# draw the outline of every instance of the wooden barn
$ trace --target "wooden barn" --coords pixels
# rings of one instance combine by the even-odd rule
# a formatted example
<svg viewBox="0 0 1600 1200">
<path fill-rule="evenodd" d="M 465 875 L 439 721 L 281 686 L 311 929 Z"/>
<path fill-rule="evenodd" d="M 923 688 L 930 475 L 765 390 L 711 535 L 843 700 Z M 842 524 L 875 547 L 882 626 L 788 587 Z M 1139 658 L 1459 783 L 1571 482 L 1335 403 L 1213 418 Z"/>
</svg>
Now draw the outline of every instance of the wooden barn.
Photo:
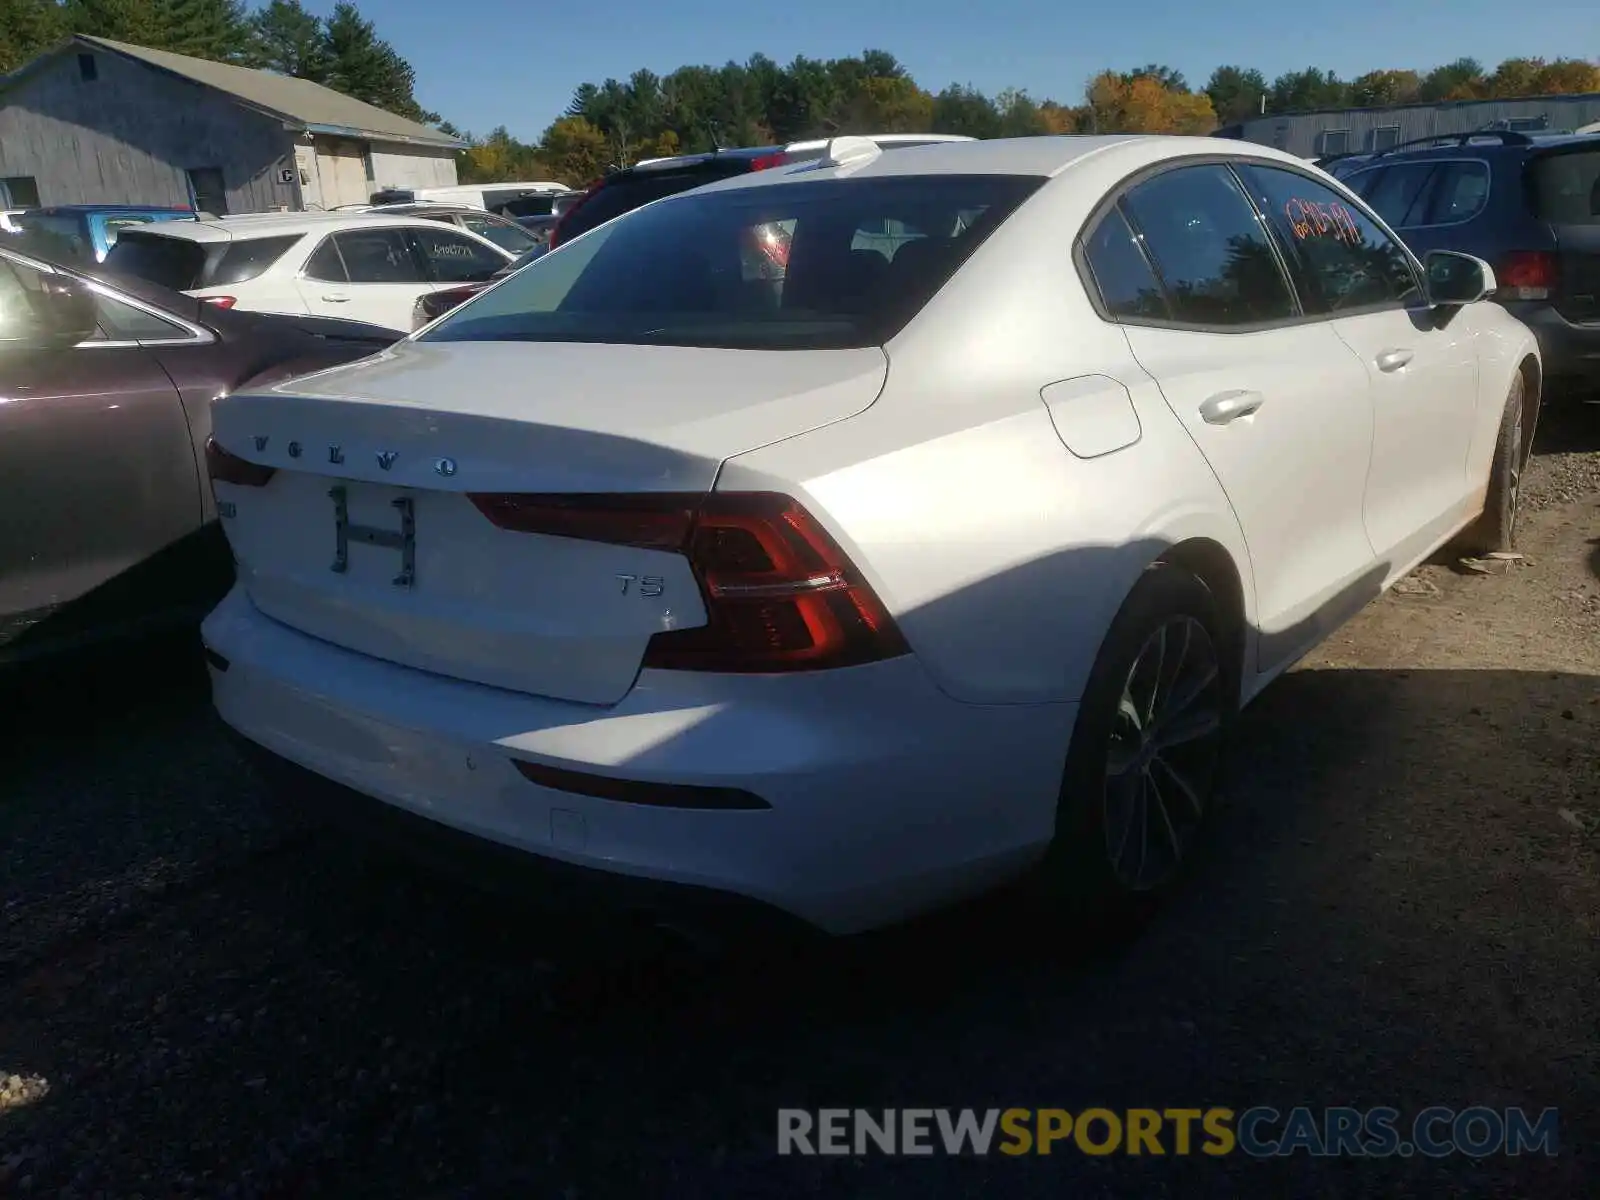
<svg viewBox="0 0 1600 1200">
<path fill-rule="evenodd" d="M 11 206 L 111 203 L 190 205 L 215 214 L 314 209 L 364 202 L 379 189 L 451 186 L 457 183 L 455 152 L 463 143 L 434 128 L 412 121 L 308 81 L 80 34 L 0 80 L 0 204 Z"/>
</svg>

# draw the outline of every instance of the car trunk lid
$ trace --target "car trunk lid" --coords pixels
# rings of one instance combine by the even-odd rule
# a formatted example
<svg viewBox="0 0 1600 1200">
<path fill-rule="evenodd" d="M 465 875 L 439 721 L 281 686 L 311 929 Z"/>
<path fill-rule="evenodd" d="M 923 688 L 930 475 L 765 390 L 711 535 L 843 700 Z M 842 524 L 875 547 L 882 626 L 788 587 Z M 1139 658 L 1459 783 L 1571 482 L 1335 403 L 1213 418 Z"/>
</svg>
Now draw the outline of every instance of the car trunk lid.
<svg viewBox="0 0 1600 1200">
<path fill-rule="evenodd" d="M 1559 283 L 1551 303 L 1570 322 L 1600 322 L 1600 139 L 1552 149 L 1531 159 L 1528 169 L 1529 193 L 1536 215 L 1551 226 L 1556 243 Z"/>
<path fill-rule="evenodd" d="M 726 458 L 852 415 L 870 405 L 882 387 L 887 361 L 878 348 L 789 352 L 587 344 L 406 342 L 377 356 L 260 392 L 225 397 L 214 406 L 215 439 L 231 456 L 276 469 L 262 487 L 217 482 L 217 494 L 242 584 L 262 613 L 321 639 L 408 666 L 521 691 L 595 704 L 613 703 L 629 691 L 651 635 L 704 622 L 704 607 L 688 561 L 680 552 L 500 529 L 472 500 L 481 494 L 705 494 Z"/>
</svg>

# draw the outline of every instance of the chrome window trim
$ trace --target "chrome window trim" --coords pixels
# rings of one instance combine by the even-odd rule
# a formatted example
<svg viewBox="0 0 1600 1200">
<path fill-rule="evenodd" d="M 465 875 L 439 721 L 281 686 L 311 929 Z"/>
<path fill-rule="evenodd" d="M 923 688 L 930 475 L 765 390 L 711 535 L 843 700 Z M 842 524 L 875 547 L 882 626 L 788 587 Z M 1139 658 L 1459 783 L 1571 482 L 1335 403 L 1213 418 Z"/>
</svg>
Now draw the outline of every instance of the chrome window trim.
<svg viewBox="0 0 1600 1200">
<path fill-rule="evenodd" d="M 72 349 L 123 348 L 145 346 L 201 345 L 214 343 L 217 339 L 211 330 L 88 277 L 73 275 L 48 262 L 8 249 L 0 250 L 0 256 L 44 274 L 79 280 L 95 293 L 143 312 L 150 316 L 183 329 L 183 334 L 175 337 L 140 340 L 120 339 L 87 340 L 74 345 Z"/>
</svg>

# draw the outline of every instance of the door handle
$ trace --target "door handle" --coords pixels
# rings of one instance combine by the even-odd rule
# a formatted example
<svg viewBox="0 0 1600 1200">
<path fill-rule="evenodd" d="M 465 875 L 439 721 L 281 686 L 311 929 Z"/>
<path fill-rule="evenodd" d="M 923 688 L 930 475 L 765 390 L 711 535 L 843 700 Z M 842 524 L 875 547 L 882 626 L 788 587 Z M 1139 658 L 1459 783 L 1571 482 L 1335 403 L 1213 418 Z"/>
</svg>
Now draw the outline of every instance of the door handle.
<svg viewBox="0 0 1600 1200">
<path fill-rule="evenodd" d="M 1234 390 L 1218 393 L 1208 398 L 1200 405 L 1199 412 L 1205 422 L 1216 425 L 1222 425 L 1254 413 L 1263 405 L 1265 398 L 1260 392 L 1246 390 Z"/>
<path fill-rule="evenodd" d="M 1401 348 L 1383 350 L 1375 357 L 1375 363 L 1380 371 L 1391 372 L 1400 369 L 1409 363 L 1413 357 L 1413 350 Z"/>
<path fill-rule="evenodd" d="M 321 299 L 327 302 L 338 303 L 344 303 L 349 301 L 350 296 L 341 294 L 323 294 Z"/>
</svg>

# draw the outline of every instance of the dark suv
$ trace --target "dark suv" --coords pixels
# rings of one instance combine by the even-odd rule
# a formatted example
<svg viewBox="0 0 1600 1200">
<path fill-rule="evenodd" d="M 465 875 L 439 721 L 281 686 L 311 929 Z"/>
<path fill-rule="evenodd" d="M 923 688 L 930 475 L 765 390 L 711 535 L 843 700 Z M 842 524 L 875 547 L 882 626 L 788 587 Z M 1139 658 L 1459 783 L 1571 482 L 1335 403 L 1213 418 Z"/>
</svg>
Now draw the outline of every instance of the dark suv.
<svg viewBox="0 0 1600 1200">
<path fill-rule="evenodd" d="M 1466 133 L 1402 144 L 1379 153 L 1343 176 L 1343 182 L 1366 200 L 1419 256 L 1433 249 L 1457 250 L 1478 256 L 1493 265 L 1499 287 L 1496 298 L 1535 331 L 1550 381 L 1592 389 L 1600 386 L 1600 135 L 1535 135 L 1494 131 Z"/>
</svg>

